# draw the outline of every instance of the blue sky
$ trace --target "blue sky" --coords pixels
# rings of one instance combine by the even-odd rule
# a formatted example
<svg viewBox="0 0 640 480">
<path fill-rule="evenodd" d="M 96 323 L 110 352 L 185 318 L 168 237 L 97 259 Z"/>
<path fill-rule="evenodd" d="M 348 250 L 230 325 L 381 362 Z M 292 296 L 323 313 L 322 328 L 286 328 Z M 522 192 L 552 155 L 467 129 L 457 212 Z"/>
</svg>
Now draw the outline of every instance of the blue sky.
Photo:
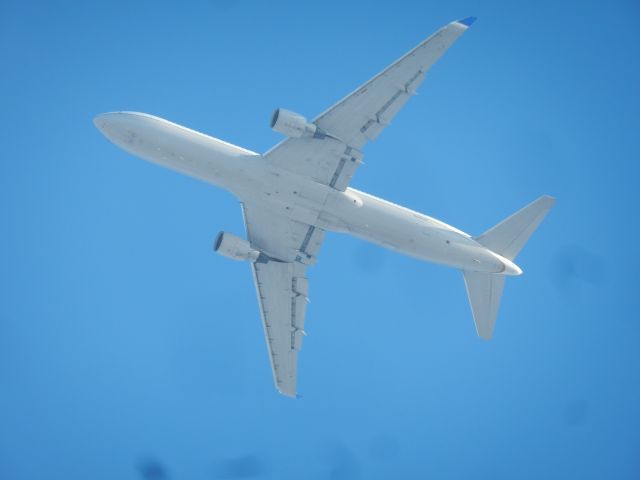
<svg viewBox="0 0 640 480">
<path fill-rule="evenodd" d="M 360 479 L 406 478 L 635 479 L 640 473 L 640 327 L 635 240 L 638 236 L 640 34 L 638 1 L 580 2 L 268 2 L 246 1 L 142 2 L 1 2 L 0 6 L 0 133 L 3 149 L 0 180 L 0 479 L 166 479 L 265 478 Z M 267 127 L 272 110 L 280 106 L 313 117 L 449 21 L 471 15 L 480 19 L 429 73 L 422 89 L 378 140 L 368 146 L 352 186 L 444 220 L 472 234 L 480 233 L 543 193 L 557 196 L 557 205 L 517 260 L 526 274 L 508 281 L 494 339 L 488 343 L 476 338 L 460 272 L 409 259 L 345 236 L 328 235 L 311 278 L 306 341 L 300 360 L 300 400 L 292 401 L 274 392 L 249 266 L 214 255 L 210 244 L 218 231 L 244 232 L 238 203 L 230 194 L 131 157 L 107 142 L 90 122 L 95 114 L 118 109 L 148 112 L 262 153 L 281 139 Z"/>
</svg>

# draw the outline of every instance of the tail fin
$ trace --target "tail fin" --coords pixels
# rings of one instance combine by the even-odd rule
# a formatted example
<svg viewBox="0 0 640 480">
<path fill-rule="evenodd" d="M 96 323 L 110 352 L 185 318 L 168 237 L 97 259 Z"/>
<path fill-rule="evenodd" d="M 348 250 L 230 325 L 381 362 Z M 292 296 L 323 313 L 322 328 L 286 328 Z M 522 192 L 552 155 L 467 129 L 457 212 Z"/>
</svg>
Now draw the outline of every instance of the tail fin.
<svg viewBox="0 0 640 480">
<path fill-rule="evenodd" d="M 548 196 L 542 196 L 475 239 L 480 244 L 509 260 L 513 260 L 523 247 L 555 202 L 555 198 Z M 464 278 L 477 332 L 480 337 L 487 340 L 492 337 L 504 285 L 505 275 L 468 271 L 463 271 Z"/>
<path fill-rule="evenodd" d="M 551 208 L 555 203 L 555 199 L 550 196 L 542 196 L 533 202 L 504 220 L 475 239 L 480 244 L 510 260 L 514 259 Z"/>
</svg>

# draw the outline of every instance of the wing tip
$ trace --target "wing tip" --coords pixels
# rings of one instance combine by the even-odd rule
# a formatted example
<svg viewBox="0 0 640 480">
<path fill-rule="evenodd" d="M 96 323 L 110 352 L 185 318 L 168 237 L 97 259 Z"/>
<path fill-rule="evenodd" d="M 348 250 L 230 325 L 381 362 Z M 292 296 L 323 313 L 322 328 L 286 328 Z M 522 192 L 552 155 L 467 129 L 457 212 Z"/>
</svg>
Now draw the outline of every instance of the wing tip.
<svg viewBox="0 0 640 480">
<path fill-rule="evenodd" d="M 545 212 L 551 209 L 557 202 L 556 198 L 550 195 L 545 194 L 539 197 L 535 200 L 529 205 L 536 205 L 544 210 Z"/>
<path fill-rule="evenodd" d="M 295 386 L 289 386 L 291 385 L 284 386 L 280 384 L 276 381 L 276 389 L 278 393 L 286 397 L 288 397 L 294 399 L 298 399 L 302 397 L 302 396 L 297 393 Z"/>
<path fill-rule="evenodd" d="M 551 206 L 555 205 L 555 204 L 557 201 L 556 197 L 555 197 L 551 195 L 545 194 L 546 195 L 542 195 L 541 199 L 544 199 L 545 202 Z"/>
<path fill-rule="evenodd" d="M 477 17 L 471 16 L 461 19 L 456 21 L 456 23 L 460 24 L 466 27 L 467 28 L 471 26 L 477 19 Z"/>
</svg>

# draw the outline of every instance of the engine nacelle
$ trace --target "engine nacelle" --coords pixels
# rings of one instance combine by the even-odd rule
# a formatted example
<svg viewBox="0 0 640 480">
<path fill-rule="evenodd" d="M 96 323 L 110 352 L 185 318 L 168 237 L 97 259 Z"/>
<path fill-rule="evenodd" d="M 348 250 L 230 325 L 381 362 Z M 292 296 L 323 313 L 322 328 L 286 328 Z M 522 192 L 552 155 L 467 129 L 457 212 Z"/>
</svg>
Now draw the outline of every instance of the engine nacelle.
<svg viewBox="0 0 640 480">
<path fill-rule="evenodd" d="M 316 133 L 317 127 L 312 123 L 308 122 L 306 118 L 294 112 L 280 108 L 278 108 L 273 113 L 270 126 L 273 130 L 283 134 L 288 137 L 298 138 L 304 136 L 312 136 Z"/>
<path fill-rule="evenodd" d="M 260 257 L 261 253 L 251 247 L 248 241 L 226 232 L 220 232 L 217 237 L 214 243 L 214 251 L 226 257 L 236 260 L 248 260 L 255 263 Z"/>
</svg>

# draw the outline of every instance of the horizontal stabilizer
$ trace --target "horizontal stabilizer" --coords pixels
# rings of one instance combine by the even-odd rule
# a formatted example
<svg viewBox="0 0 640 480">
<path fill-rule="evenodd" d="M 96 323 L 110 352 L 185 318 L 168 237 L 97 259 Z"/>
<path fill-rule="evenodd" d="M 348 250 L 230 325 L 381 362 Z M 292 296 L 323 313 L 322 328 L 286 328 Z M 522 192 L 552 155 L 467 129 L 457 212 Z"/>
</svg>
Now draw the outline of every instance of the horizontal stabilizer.
<svg viewBox="0 0 640 480">
<path fill-rule="evenodd" d="M 480 337 L 487 340 L 492 337 L 504 285 L 505 276 L 479 272 L 467 271 L 463 271 L 464 278 L 467 291 L 477 332 Z"/>
<path fill-rule="evenodd" d="M 475 239 L 480 244 L 510 260 L 514 259 L 551 208 L 555 203 L 555 198 L 546 195 L 541 197 L 501 222 Z"/>
</svg>

